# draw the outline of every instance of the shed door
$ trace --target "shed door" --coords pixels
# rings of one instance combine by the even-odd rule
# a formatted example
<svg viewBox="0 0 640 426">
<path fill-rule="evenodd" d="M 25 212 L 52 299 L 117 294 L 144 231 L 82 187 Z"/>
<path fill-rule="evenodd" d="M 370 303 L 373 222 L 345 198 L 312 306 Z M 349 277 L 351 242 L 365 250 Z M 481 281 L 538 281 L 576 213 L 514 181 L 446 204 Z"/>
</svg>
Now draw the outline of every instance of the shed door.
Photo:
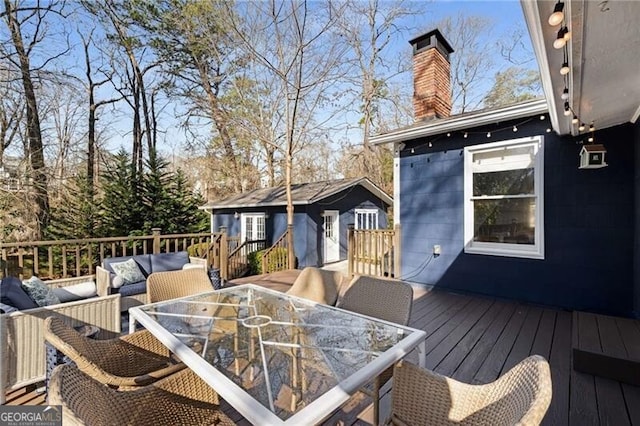
<svg viewBox="0 0 640 426">
<path fill-rule="evenodd" d="M 323 243 L 324 249 L 324 263 L 336 262 L 340 260 L 339 222 L 339 211 L 329 210 L 324 212 L 324 220 L 323 233 L 324 239 Z"/>
</svg>

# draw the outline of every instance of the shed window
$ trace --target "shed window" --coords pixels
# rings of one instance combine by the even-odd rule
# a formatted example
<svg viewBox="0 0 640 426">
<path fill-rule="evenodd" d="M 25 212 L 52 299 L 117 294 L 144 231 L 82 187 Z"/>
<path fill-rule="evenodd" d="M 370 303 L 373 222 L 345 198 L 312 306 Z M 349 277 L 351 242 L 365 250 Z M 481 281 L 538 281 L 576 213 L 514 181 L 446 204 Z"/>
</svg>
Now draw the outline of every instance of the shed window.
<svg viewBox="0 0 640 426">
<path fill-rule="evenodd" d="M 543 137 L 539 136 L 474 146 L 465 147 L 465 252 L 492 255 L 535 258 L 544 259 L 543 186 Z"/>
<path fill-rule="evenodd" d="M 378 216 L 378 209 L 355 209 L 355 229 L 379 229 Z"/>
</svg>

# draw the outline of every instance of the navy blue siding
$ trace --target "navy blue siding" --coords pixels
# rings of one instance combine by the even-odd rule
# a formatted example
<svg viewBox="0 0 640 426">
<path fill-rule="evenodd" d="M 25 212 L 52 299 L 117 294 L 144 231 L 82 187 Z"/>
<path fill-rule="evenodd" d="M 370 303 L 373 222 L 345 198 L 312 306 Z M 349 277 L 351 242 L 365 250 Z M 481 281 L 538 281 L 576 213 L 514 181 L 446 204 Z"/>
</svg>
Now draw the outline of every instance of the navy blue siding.
<svg viewBox="0 0 640 426">
<path fill-rule="evenodd" d="M 640 317 L 640 261 L 638 261 L 640 254 L 640 149 L 635 149 L 635 163 L 634 186 L 635 193 L 634 214 L 634 227 L 635 231 L 634 236 L 634 299 L 634 316 Z M 637 122 L 634 127 L 633 134 L 634 138 L 632 142 L 636 147 L 640 142 L 640 122 Z"/>
<path fill-rule="evenodd" d="M 634 266 L 634 202 L 640 191 L 634 188 L 634 142 L 633 127 L 629 125 L 597 132 L 596 141 L 606 146 L 608 167 L 602 169 L 578 170 L 578 155 L 580 148 L 572 137 L 561 137 L 545 131 L 550 124 L 535 117 L 530 122 L 500 123 L 501 133 L 490 129 L 469 129 L 478 132 L 465 139 L 462 135 L 442 136 L 429 149 L 427 139 L 408 142 L 400 162 L 400 215 L 402 227 L 402 277 L 413 281 L 450 289 L 504 297 L 569 308 L 623 314 L 629 314 L 633 308 Z M 523 137 L 543 134 L 545 142 L 545 260 L 538 260 L 471 254 L 464 254 L 464 207 L 463 203 L 464 161 L 462 150 L 465 146 Z M 441 245 L 442 255 L 436 258 L 431 257 L 433 244 Z M 517 123 L 519 131 L 514 134 L 509 128 Z M 494 131 L 492 139 L 485 138 L 488 130 Z"/>
<path fill-rule="evenodd" d="M 387 205 L 381 200 L 375 198 L 371 192 L 358 185 L 312 205 L 297 205 L 294 209 L 294 248 L 298 262 L 298 268 L 303 268 L 307 266 L 320 266 L 324 264 L 323 229 L 323 220 L 322 211 L 327 210 L 337 210 L 341 213 L 339 219 L 340 231 L 340 260 L 347 258 L 347 227 L 354 224 L 355 209 L 365 208 L 369 209 L 378 208 L 379 228 L 386 228 L 388 223 L 386 213 Z M 239 236 L 241 231 L 241 221 L 234 218 L 234 212 L 243 213 L 252 212 L 269 213 L 269 217 L 266 222 L 267 243 L 270 245 L 286 231 L 287 225 L 286 208 L 282 206 L 265 209 L 256 208 L 217 210 L 213 215 L 214 231 L 218 231 L 221 226 L 226 226 L 228 236 Z"/>
</svg>

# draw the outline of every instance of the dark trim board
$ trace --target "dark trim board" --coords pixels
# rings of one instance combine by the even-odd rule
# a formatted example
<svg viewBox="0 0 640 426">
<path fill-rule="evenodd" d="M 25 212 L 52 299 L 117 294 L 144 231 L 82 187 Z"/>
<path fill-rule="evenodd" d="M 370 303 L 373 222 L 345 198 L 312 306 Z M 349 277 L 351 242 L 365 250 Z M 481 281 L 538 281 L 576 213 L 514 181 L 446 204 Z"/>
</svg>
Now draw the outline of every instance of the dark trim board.
<svg viewBox="0 0 640 426">
<path fill-rule="evenodd" d="M 621 318 L 576 311 L 573 315 L 573 326 L 575 330 L 572 350 L 573 354 L 573 367 L 576 371 L 610 379 L 640 387 L 640 321 L 626 318 Z"/>
</svg>

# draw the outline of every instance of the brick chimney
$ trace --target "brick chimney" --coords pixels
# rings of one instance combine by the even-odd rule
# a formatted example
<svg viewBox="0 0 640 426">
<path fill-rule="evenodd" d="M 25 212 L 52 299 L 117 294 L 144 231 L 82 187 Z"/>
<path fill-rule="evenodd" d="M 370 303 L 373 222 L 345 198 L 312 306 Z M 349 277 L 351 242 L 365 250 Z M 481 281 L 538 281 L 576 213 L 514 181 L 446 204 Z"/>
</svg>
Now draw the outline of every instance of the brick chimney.
<svg viewBox="0 0 640 426">
<path fill-rule="evenodd" d="M 450 68 L 449 55 L 454 51 L 439 30 L 436 29 L 409 41 L 413 48 L 413 62 L 414 92 L 413 97 L 414 115 L 416 121 L 437 118 L 449 117 L 451 110 L 450 79 Z"/>
</svg>

